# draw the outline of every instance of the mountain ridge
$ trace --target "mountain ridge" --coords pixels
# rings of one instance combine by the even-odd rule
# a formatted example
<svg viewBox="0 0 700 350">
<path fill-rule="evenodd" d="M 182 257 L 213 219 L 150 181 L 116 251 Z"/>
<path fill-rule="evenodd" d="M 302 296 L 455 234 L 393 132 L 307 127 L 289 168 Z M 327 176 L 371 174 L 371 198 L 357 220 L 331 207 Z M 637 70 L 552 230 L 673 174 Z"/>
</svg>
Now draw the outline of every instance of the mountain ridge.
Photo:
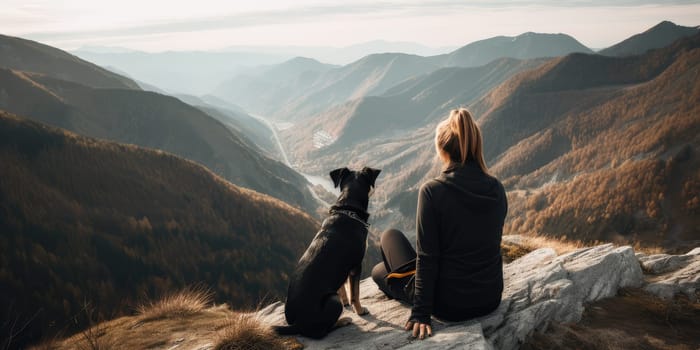
<svg viewBox="0 0 700 350">
<path fill-rule="evenodd" d="M 677 25 L 669 21 L 663 21 L 653 27 L 641 33 L 632 36 L 616 44 L 602 50 L 597 53 L 609 56 L 628 56 L 641 54 L 649 50 L 664 47 L 681 38 L 693 35 L 700 31 L 700 27 L 686 27 Z"/>
<path fill-rule="evenodd" d="M 0 66 L 21 71 L 30 71 L 43 74 L 97 88 L 119 88 L 140 90 L 138 84 L 132 80 L 109 71 L 61 50 L 33 41 L 15 37 L 0 35 Z"/>
<path fill-rule="evenodd" d="M 441 66 L 457 66 L 466 67 L 481 66 L 499 58 L 531 59 L 545 57 L 556 57 L 566 55 L 574 52 L 593 53 L 591 50 L 569 35 L 561 33 L 555 34 L 527 32 L 514 37 L 504 36 L 499 36 L 472 42 L 448 54 L 432 57 L 436 60 L 442 60 Z"/>
</svg>

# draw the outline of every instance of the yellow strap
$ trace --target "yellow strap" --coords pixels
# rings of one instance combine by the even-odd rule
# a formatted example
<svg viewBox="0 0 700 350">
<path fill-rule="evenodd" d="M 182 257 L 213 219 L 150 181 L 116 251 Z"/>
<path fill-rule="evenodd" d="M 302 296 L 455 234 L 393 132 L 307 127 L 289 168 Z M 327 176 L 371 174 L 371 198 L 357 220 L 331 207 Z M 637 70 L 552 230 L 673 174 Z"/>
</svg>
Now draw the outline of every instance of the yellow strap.
<svg viewBox="0 0 700 350">
<path fill-rule="evenodd" d="M 410 271 L 402 273 L 392 273 L 388 274 L 386 278 L 401 278 L 412 275 L 416 273 L 416 271 L 415 269 Z"/>
</svg>

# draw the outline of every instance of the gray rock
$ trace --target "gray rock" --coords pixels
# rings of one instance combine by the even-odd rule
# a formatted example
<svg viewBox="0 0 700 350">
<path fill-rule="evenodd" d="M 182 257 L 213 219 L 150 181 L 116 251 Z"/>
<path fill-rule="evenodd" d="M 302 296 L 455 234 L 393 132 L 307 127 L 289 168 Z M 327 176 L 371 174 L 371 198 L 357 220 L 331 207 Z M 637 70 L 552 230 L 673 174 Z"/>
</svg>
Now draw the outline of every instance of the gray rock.
<svg viewBox="0 0 700 350">
<path fill-rule="evenodd" d="M 569 277 L 574 283 L 578 295 L 576 299 L 585 302 L 589 302 L 616 295 L 618 289 L 622 287 L 640 287 L 643 282 L 643 275 L 638 262 L 631 247 L 627 246 L 615 248 L 611 243 L 590 248 L 581 249 L 561 256 L 556 259 L 554 263 L 561 262 L 568 273 Z"/>
<path fill-rule="evenodd" d="M 360 287 L 362 304 L 370 310 L 370 315 L 359 316 L 347 308 L 340 317 L 351 317 L 353 324 L 335 330 L 322 340 L 317 340 L 299 337 L 299 341 L 308 349 L 423 349 L 427 348 L 444 349 L 462 349 L 485 350 L 492 349 L 491 345 L 485 340 L 480 323 L 473 321 L 459 323 L 447 323 L 437 320 L 433 320 L 435 335 L 421 341 L 411 338 L 409 332 L 402 329 L 410 314 L 410 308 L 397 301 L 388 299 L 378 288 L 372 280 L 369 278 L 361 281 Z M 262 321 L 271 324 L 286 324 L 284 318 L 284 304 L 277 302 L 259 311 L 258 315 Z"/>
<path fill-rule="evenodd" d="M 683 255 L 679 255 L 657 254 L 644 257 L 639 260 L 645 271 L 650 272 L 646 277 L 646 283 L 643 290 L 658 296 L 663 299 L 671 299 L 678 294 L 684 294 L 692 301 L 697 300 L 700 289 L 700 246 Z"/>
<path fill-rule="evenodd" d="M 524 236 L 520 235 L 506 235 L 502 236 L 502 242 L 524 247 L 525 245 L 526 238 Z"/>
<path fill-rule="evenodd" d="M 642 272 L 631 247 L 616 248 L 608 244 L 589 248 L 585 248 L 557 257 L 554 250 L 547 248 L 539 249 L 505 266 L 504 273 L 506 287 L 503 295 L 505 308 L 501 307 L 489 316 L 481 319 L 486 337 L 497 349 L 517 349 L 524 340 L 534 331 L 544 330 L 550 322 L 577 322 L 581 317 L 585 303 L 616 295 L 618 288 L 640 286 L 642 282 Z M 500 324 L 493 326 L 499 318 L 503 320 Z"/>
<path fill-rule="evenodd" d="M 638 258 L 640 263 L 645 272 L 653 274 L 660 274 L 675 271 L 686 266 L 695 255 L 680 255 L 658 254 L 654 254 Z"/>
<path fill-rule="evenodd" d="M 435 335 L 422 341 L 412 339 L 403 327 L 410 313 L 409 307 L 384 296 L 370 278 L 361 281 L 361 298 L 363 305 L 369 309 L 370 315 L 359 317 L 347 309 L 341 317 L 352 317 L 353 324 L 336 330 L 320 341 L 299 337 L 306 349 L 516 349 L 532 332 L 544 330 L 550 322 L 574 322 L 580 319 L 586 303 L 615 295 L 619 288 L 641 286 L 643 279 L 640 265 L 631 247 L 616 248 L 609 244 L 578 250 L 558 257 L 553 249 L 545 248 L 536 250 L 504 266 L 504 277 L 505 283 L 502 303 L 493 313 L 477 319 L 461 323 L 445 323 L 433 320 Z M 285 324 L 282 303 L 275 303 L 258 312 L 258 316 L 265 322 L 272 324 Z"/>
</svg>

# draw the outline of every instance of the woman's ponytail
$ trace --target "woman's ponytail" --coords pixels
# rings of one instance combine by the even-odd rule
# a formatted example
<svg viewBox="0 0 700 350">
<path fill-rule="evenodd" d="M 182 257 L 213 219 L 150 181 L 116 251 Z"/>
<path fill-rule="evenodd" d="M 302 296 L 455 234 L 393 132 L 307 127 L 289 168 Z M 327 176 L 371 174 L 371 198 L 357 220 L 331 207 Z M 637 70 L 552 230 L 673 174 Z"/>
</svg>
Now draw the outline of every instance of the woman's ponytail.
<svg viewBox="0 0 700 350">
<path fill-rule="evenodd" d="M 463 108 L 451 110 L 449 117 L 438 125 L 436 129 L 435 145 L 438 154 L 444 163 L 455 162 L 463 164 L 471 159 L 477 162 L 482 170 L 486 173 L 488 172 L 483 156 L 482 136 L 478 126 L 474 121 L 467 109 Z"/>
</svg>

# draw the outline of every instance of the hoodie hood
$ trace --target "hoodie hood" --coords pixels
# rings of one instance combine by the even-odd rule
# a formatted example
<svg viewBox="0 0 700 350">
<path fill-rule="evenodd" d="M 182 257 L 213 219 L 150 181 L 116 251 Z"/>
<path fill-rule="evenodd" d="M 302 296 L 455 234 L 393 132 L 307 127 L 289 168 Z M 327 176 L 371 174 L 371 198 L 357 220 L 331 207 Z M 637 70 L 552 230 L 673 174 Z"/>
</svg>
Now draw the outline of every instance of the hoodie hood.
<svg viewBox="0 0 700 350">
<path fill-rule="evenodd" d="M 497 205 L 504 199 L 505 193 L 503 187 L 498 180 L 490 176 L 485 175 L 477 163 L 473 161 L 469 161 L 464 164 L 452 162 L 435 180 L 446 185 L 462 194 L 459 198 L 466 205 L 483 207 Z"/>
</svg>

